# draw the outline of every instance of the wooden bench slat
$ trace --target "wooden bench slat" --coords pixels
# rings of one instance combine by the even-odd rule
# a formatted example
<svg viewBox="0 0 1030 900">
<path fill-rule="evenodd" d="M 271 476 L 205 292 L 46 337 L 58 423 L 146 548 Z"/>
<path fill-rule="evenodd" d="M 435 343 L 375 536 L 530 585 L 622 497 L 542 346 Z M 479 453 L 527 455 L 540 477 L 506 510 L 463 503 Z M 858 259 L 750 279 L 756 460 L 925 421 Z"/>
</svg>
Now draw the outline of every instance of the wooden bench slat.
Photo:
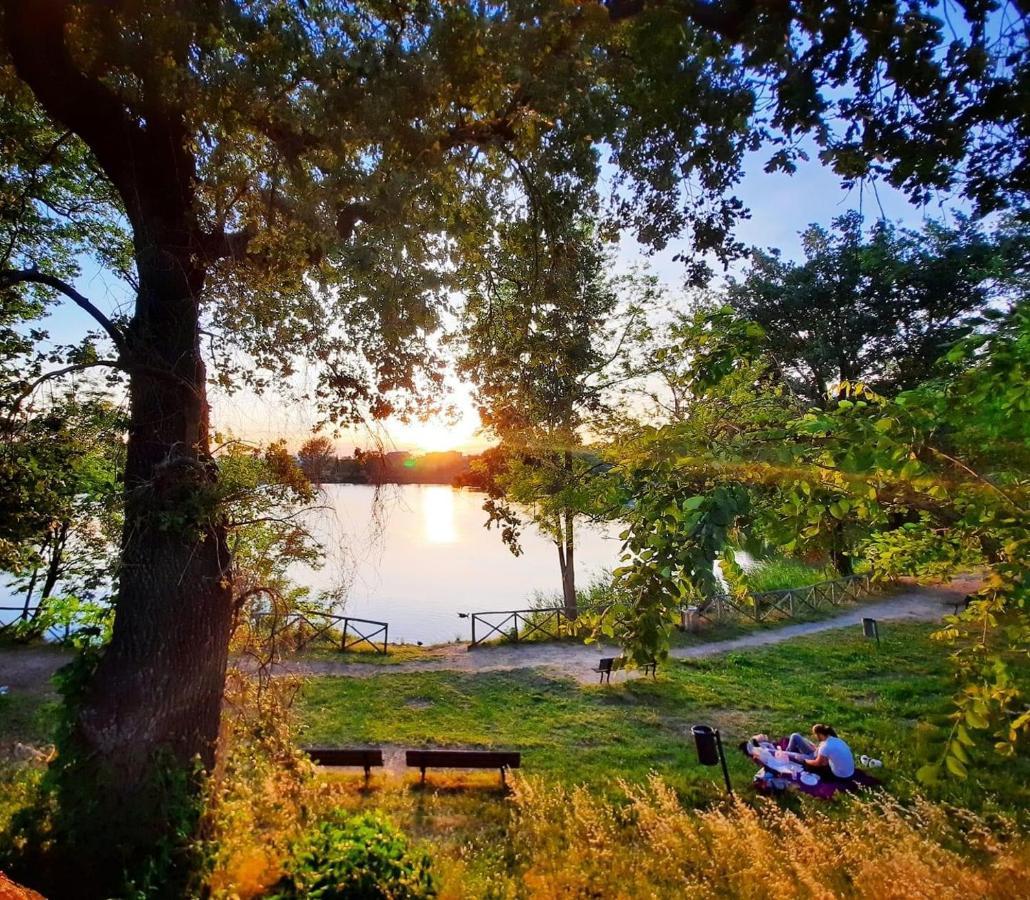
<svg viewBox="0 0 1030 900">
<path fill-rule="evenodd" d="M 384 763 L 382 750 L 377 748 L 341 748 L 312 747 L 303 749 L 317 765 L 334 766 L 382 767 Z"/>
<path fill-rule="evenodd" d="M 413 768 L 427 768 L 431 767 L 454 768 L 520 768 L 521 753 L 511 751 L 451 750 L 407 750 L 406 755 L 406 766 Z"/>
</svg>

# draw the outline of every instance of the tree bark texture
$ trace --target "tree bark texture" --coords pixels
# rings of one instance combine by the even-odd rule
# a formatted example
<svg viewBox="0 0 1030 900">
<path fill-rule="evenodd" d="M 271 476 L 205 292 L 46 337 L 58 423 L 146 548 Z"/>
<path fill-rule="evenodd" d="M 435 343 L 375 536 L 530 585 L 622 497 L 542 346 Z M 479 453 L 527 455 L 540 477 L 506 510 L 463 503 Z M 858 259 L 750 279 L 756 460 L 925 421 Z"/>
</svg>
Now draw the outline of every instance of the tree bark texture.
<svg viewBox="0 0 1030 900">
<path fill-rule="evenodd" d="M 120 195 L 132 230 L 139 287 L 133 319 L 124 333 L 121 359 L 130 375 L 130 416 L 125 477 L 125 517 L 112 638 L 92 673 L 75 691 L 76 706 L 58 762 L 66 774 L 57 780 L 62 814 L 80 819 L 66 822 L 61 835 L 73 857 L 59 896 L 108 896 L 119 877 L 152 854 L 155 846 L 175 840 L 171 809 L 184 797 L 196 796 L 194 772 L 214 762 L 232 616 L 227 541 L 217 505 L 217 472 L 209 453 L 205 372 L 199 344 L 200 303 L 205 281 L 204 236 L 195 219 L 196 166 L 192 138 L 178 110 L 162 104 L 157 90 L 142 119 L 98 77 L 80 71 L 66 43 L 71 8 L 67 0 L 2 0 L 4 39 L 17 72 L 52 118 L 83 139 Z M 76 869 L 90 872 L 75 882 Z"/>
<path fill-rule="evenodd" d="M 566 510 L 559 516 L 557 542 L 562 583 L 563 603 L 566 617 L 573 620 L 577 617 L 578 613 L 575 577 L 574 523 L 574 511 Z"/>
</svg>

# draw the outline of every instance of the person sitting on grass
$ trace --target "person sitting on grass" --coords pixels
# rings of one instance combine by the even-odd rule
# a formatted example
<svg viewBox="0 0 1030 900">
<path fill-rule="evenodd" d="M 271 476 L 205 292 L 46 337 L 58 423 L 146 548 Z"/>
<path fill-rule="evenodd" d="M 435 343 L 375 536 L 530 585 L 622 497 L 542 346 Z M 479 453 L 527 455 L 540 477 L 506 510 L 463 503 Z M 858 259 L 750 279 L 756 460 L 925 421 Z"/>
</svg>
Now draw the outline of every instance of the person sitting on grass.
<svg viewBox="0 0 1030 900">
<path fill-rule="evenodd" d="M 834 729 L 827 725 L 818 722 L 812 728 L 812 734 L 819 743 L 815 745 L 798 733 L 793 733 L 790 737 L 786 748 L 792 759 L 804 765 L 807 770 L 815 772 L 825 779 L 845 781 L 851 779 L 856 771 L 852 751 L 846 743 L 838 737 Z"/>
</svg>

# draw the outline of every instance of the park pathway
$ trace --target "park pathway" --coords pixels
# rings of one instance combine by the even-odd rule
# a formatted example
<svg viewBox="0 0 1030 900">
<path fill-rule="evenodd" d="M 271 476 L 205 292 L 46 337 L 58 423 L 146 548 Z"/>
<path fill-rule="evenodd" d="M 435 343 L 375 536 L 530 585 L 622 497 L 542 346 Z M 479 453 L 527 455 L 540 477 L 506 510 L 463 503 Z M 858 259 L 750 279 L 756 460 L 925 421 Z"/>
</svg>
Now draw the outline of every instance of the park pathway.
<svg viewBox="0 0 1030 900">
<path fill-rule="evenodd" d="M 538 669 L 585 683 L 594 682 L 598 657 L 619 655 L 616 646 L 533 642 L 482 647 L 469 652 L 464 644 L 449 644 L 427 649 L 425 659 L 396 663 L 366 663 L 325 660 L 285 660 L 274 666 L 275 673 L 361 678 L 381 675 L 441 671 L 472 673 Z M 674 648 L 669 652 L 672 658 L 697 658 L 783 642 L 796 637 L 858 625 L 865 615 L 883 622 L 903 620 L 916 621 L 937 621 L 954 610 L 953 604 L 978 587 L 974 579 L 960 579 L 943 586 L 923 587 L 905 584 L 899 592 L 883 599 L 844 607 L 839 615 L 823 620 L 761 629 L 737 638 Z M 54 647 L 17 647 L 0 649 L 0 684 L 13 692 L 54 692 L 49 680 L 55 670 L 73 658 L 74 653 Z M 613 674 L 613 681 L 639 677 L 631 671 Z"/>
<path fill-rule="evenodd" d="M 374 663 L 338 662 L 330 660 L 285 660 L 274 667 L 277 673 L 363 678 L 378 675 L 440 671 L 452 671 L 468 673 L 539 669 L 587 683 L 596 680 L 595 668 L 599 657 L 619 655 L 615 646 L 585 645 L 551 642 L 483 646 L 469 652 L 464 644 L 451 644 L 430 648 L 425 659 L 393 664 L 388 662 Z M 858 625 L 865 616 L 881 621 L 937 621 L 954 610 L 953 604 L 978 587 L 974 579 L 958 579 L 947 585 L 930 587 L 907 585 L 899 592 L 880 600 L 843 607 L 841 614 L 822 620 L 759 630 L 737 638 L 670 649 L 671 658 L 697 658 L 783 642 L 796 637 Z M 638 672 L 616 672 L 612 680 L 638 678 Z"/>
</svg>

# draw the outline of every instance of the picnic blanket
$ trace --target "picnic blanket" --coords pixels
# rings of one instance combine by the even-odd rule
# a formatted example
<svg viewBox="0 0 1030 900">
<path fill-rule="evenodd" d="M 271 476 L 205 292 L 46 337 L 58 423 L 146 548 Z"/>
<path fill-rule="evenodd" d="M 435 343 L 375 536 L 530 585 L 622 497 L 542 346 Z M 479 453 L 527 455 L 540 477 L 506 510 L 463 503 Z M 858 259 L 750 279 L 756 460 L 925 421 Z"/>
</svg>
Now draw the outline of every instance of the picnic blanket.
<svg viewBox="0 0 1030 900">
<path fill-rule="evenodd" d="M 747 748 L 747 742 L 743 742 L 739 747 L 760 770 L 752 782 L 760 793 L 775 794 L 791 788 L 820 799 L 831 799 L 839 791 L 849 792 L 862 788 L 874 788 L 883 784 L 880 780 L 857 768 L 851 778 L 843 781 L 821 779 L 816 785 L 809 785 L 783 777 L 767 768 L 750 754 Z M 772 742 L 781 750 L 787 750 L 788 738 L 783 738 Z"/>
</svg>

